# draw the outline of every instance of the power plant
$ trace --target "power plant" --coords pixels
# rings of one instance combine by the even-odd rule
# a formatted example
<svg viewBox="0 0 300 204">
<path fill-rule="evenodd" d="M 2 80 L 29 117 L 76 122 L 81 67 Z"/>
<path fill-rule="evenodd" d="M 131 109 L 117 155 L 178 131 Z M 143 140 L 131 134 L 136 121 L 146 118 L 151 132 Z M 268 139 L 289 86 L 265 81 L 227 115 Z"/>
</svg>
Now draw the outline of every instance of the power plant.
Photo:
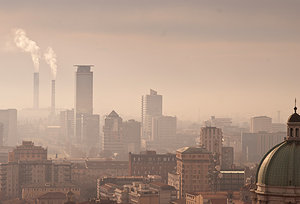
<svg viewBox="0 0 300 204">
<path fill-rule="evenodd" d="M 39 74 L 38 72 L 34 72 L 33 88 L 33 109 L 39 109 Z"/>
</svg>

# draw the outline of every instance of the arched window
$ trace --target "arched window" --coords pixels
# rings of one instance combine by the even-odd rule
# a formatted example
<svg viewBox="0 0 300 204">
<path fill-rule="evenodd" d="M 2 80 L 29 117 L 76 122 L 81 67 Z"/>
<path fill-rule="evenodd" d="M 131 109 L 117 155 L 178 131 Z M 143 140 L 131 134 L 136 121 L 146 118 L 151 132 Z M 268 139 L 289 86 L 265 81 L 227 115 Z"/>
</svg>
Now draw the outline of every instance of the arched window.
<svg viewBox="0 0 300 204">
<path fill-rule="evenodd" d="M 299 128 L 296 128 L 296 137 L 299 137 Z"/>
<path fill-rule="evenodd" d="M 290 128 L 290 137 L 293 137 L 293 128 Z"/>
</svg>

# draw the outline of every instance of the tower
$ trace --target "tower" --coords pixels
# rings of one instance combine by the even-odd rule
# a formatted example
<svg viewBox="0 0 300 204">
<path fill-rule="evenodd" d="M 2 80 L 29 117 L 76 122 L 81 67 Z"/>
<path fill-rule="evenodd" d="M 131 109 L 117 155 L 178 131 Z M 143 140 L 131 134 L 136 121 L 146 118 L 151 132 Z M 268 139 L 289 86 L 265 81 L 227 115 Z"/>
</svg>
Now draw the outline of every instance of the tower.
<svg viewBox="0 0 300 204">
<path fill-rule="evenodd" d="M 152 120 L 154 116 L 162 116 L 162 95 L 158 95 L 157 92 L 151 89 L 150 90 L 150 95 L 148 95 L 142 96 L 142 138 L 147 140 L 151 138 L 152 134 Z"/>
<path fill-rule="evenodd" d="M 55 80 L 52 80 L 51 83 L 51 115 L 55 115 Z"/>
<path fill-rule="evenodd" d="M 34 72 L 33 88 L 33 109 L 39 109 L 39 74 L 38 72 Z"/>
<path fill-rule="evenodd" d="M 74 131 L 76 138 L 78 144 L 82 144 L 85 138 L 86 132 L 84 127 L 86 124 L 85 119 L 86 121 L 86 118 L 93 115 L 93 73 L 91 70 L 92 65 L 75 65 L 76 69 L 75 76 L 75 131 Z"/>
</svg>

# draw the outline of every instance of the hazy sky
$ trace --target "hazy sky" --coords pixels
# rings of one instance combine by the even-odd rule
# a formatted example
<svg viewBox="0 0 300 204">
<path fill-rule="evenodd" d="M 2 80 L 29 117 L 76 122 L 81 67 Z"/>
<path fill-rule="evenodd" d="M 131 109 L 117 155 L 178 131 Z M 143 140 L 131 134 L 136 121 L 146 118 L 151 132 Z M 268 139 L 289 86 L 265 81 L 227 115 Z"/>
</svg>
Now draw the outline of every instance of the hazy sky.
<svg viewBox="0 0 300 204">
<path fill-rule="evenodd" d="M 260 115 L 276 116 L 277 109 L 282 111 L 282 122 L 292 111 L 294 98 L 298 97 L 300 102 L 300 0 L 199 0 L 195 1 L 157 0 L 108 0 L 104 1 L 76 0 L 27 1 L 0 0 L 0 91 L 1 95 L 0 108 L 23 108 L 32 107 L 33 81 L 33 65 L 30 55 L 21 51 L 13 45 L 13 29 L 20 28 L 24 29 L 29 37 L 38 43 L 43 52 L 48 46 L 52 46 L 58 57 L 57 88 L 57 107 L 72 108 L 74 103 L 74 64 L 94 64 L 94 109 L 96 113 L 107 114 L 114 108 L 120 115 L 139 118 L 141 95 L 148 93 L 151 87 L 163 95 L 163 112 L 167 115 L 175 115 L 180 119 L 198 120 L 199 116 L 203 119 L 211 115 L 222 116 L 245 117 Z M 50 107 L 50 70 L 45 61 L 40 62 L 40 107 Z"/>
</svg>

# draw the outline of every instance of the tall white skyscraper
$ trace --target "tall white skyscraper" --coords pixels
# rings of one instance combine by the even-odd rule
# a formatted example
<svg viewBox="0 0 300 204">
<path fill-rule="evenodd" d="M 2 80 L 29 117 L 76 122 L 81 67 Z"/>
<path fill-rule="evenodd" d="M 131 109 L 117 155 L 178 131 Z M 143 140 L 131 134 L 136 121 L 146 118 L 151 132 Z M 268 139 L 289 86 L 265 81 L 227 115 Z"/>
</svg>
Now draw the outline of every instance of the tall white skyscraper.
<svg viewBox="0 0 300 204">
<path fill-rule="evenodd" d="M 150 90 L 150 95 L 148 95 L 142 96 L 142 138 L 147 140 L 151 138 L 152 134 L 152 121 L 153 117 L 158 116 L 162 116 L 162 95 L 158 95 L 157 92 L 151 89 Z"/>
</svg>

